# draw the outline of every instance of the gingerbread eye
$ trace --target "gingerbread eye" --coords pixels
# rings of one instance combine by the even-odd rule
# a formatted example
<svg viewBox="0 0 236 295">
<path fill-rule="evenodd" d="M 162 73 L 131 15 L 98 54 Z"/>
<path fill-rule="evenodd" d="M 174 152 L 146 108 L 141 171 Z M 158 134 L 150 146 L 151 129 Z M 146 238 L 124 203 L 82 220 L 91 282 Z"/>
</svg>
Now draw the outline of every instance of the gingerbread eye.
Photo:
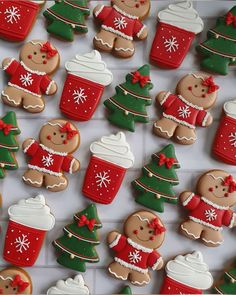
<svg viewBox="0 0 236 295">
<path fill-rule="evenodd" d="M 226 190 L 224 187 L 223 189 L 224 193 Z"/>
<path fill-rule="evenodd" d="M 4 287 L 7 289 L 10 287 L 7 285 Z"/>
<path fill-rule="evenodd" d="M 149 234 L 153 234 L 153 231 L 151 230 L 150 229 Z"/>
<path fill-rule="evenodd" d="M 193 86 L 196 88 L 199 86 L 197 85 Z"/>
<path fill-rule="evenodd" d="M 34 55 L 37 55 L 37 52 L 34 52 Z"/>
<path fill-rule="evenodd" d="M 215 188 L 217 189 L 218 187 L 216 184 Z"/>
<path fill-rule="evenodd" d="M 56 132 L 54 132 L 53 135 L 56 136 Z"/>
<path fill-rule="evenodd" d="M 140 230 L 143 230 L 144 229 L 143 226 L 140 226 Z"/>
<path fill-rule="evenodd" d="M 202 92 L 205 92 L 204 88 L 203 90 L 202 88 Z"/>
<path fill-rule="evenodd" d="M 64 135 L 61 135 L 61 138 L 64 138 Z"/>
<path fill-rule="evenodd" d="M 45 56 L 44 54 L 42 57 L 43 59 L 47 57 Z"/>
</svg>

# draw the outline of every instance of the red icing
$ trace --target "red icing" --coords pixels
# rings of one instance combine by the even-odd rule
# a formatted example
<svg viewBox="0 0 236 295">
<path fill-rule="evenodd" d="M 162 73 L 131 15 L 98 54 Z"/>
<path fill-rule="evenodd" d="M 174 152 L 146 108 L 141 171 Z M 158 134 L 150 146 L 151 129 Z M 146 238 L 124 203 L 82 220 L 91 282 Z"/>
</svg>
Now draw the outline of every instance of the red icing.
<svg viewBox="0 0 236 295">
<path fill-rule="evenodd" d="M 160 294 L 203 294 L 203 292 L 201 290 L 193 288 L 189 286 L 184 285 L 166 276 L 163 282 L 160 292 Z"/>
</svg>

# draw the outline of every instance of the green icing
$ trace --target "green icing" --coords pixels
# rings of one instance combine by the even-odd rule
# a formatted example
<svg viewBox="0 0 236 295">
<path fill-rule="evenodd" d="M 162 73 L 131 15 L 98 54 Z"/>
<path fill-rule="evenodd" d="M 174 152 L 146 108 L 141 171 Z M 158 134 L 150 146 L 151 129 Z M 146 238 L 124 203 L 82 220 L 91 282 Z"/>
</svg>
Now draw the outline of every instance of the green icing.
<svg viewBox="0 0 236 295">
<path fill-rule="evenodd" d="M 150 163 L 145 166 L 142 170 L 142 176 L 134 181 L 132 183 L 133 187 L 137 190 L 138 194 L 136 197 L 136 202 L 144 206 L 159 212 L 164 212 L 164 202 L 175 204 L 177 203 L 177 198 L 175 193 L 172 187 L 178 185 L 179 183 L 178 177 L 175 170 L 180 168 L 179 164 L 176 157 L 174 147 L 171 143 L 165 147 L 159 152 L 152 155 L 152 159 Z M 171 168 L 168 169 L 165 164 L 159 166 L 159 154 L 164 154 L 168 158 L 174 158 L 175 161 Z"/>
<path fill-rule="evenodd" d="M 48 9 L 43 13 L 45 17 L 49 23 L 47 27 L 48 32 L 55 35 L 68 41 L 74 41 L 74 32 L 83 33 L 87 33 L 88 31 L 85 21 L 86 21 L 86 18 L 90 13 L 88 6 L 88 0 L 61 0 L 60 2 L 56 1 L 54 5 Z"/>
<path fill-rule="evenodd" d="M 224 274 L 222 278 L 222 281 L 213 289 L 213 293 L 228 294 L 236 294 L 236 268 L 234 267 L 230 268 L 232 269 L 227 270 Z M 235 267 L 236 263 L 236 261 L 234 265 Z"/>
<path fill-rule="evenodd" d="M 122 288 L 118 294 L 132 294 L 132 291 L 130 287 L 128 286 L 126 286 Z"/>
<path fill-rule="evenodd" d="M 87 271 L 86 270 L 85 262 L 91 263 L 95 263 L 99 261 L 99 258 L 95 248 L 95 246 L 100 244 L 99 237 L 98 239 L 97 229 L 101 228 L 102 226 L 98 216 L 96 206 L 95 204 L 91 204 L 84 210 L 74 215 L 74 223 L 67 225 L 63 230 L 65 235 L 61 237 L 53 242 L 53 246 L 58 250 L 59 254 L 57 261 L 60 264 L 68 268 L 83 272 Z M 95 225 L 92 231 L 90 231 L 87 225 L 82 226 L 78 226 L 79 218 L 82 214 L 86 216 L 88 220 L 95 219 L 96 221 Z"/>
<path fill-rule="evenodd" d="M 146 107 L 152 104 L 151 98 L 149 92 L 153 88 L 153 84 L 151 82 L 147 82 L 143 88 L 138 81 L 136 84 L 132 82 L 133 75 L 130 72 L 126 77 L 126 82 L 116 87 L 116 94 L 111 98 L 105 101 L 104 104 L 109 110 L 108 120 L 113 124 L 121 128 L 134 132 L 135 128 L 135 122 L 147 123 L 149 120 L 146 110 Z M 150 69 L 149 65 L 145 65 L 138 69 L 138 72 L 143 76 L 150 76 Z"/>
</svg>

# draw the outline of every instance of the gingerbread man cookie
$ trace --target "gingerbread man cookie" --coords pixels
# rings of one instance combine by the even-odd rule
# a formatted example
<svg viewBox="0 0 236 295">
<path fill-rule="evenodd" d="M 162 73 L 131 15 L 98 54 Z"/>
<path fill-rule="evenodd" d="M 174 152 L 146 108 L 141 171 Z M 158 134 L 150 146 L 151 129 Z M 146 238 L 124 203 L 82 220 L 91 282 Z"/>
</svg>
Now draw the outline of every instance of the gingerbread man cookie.
<svg viewBox="0 0 236 295">
<path fill-rule="evenodd" d="M 149 13 L 150 7 L 150 0 L 111 0 L 112 6 L 108 6 L 100 5 L 96 6 L 94 10 L 94 17 L 102 23 L 101 30 L 94 38 L 94 45 L 96 49 L 107 52 L 112 52 L 116 55 L 123 58 L 129 58 L 134 54 L 135 50 L 133 42 L 134 37 L 140 40 L 147 38 L 148 31 L 145 25 L 141 21 L 147 17 Z"/>
<path fill-rule="evenodd" d="M 18 61 L 13 58 L 5 58 L 2 63 L 3 70 L 10 76 L 10 80 L 6 89 L 2 91 L 1 97 L 3 102 L 8 105 L 14 107 L 21 107 L 25 110 L 32 113 L 38 113 L 43 111 L 45 104 L 42 94 L 51 95 L 55 94 L 57 90 L 57 84 L 48 76 L 51 74 L 58 68 L 60 60 L 59 54 L 55 47 L 48 42 L 40 40 L 35 40 L 27 43 L 20 49 L 20 61 Z"/>
<path fill-rule="evenodd" d="M 56 119 L 45 123 L 41 129 L 39 135 L 39 141 L 29 138 L 23 142 L 23 152 L 31 158 L 28 164 L 28 169 L 23 176 L 23 180 L 25 183 L 35 187 L 42 187 L 43 185 L 49 190 L 55 192 L 63 190 L 68 186 L 68 179 L 63 174 L 63 172 L 68 172 L 71 174 L 77 172 L 80 167 L 80 162 L 71 155 L 79 147 L 80 141 L 80 137 L 79 132 L 73 124 L 63 119 Z"/>
<path fill-rule="evenodd" d="M 0 294 L 32 294 L 32 282 L 30 277 L 28 273 L 22 269 L 20 268 L 14 267 L 10 267 L 0 271 Z"/>
<path fill-rule="evenodd" d="M 108 269 L 111 275 L 117 279 L 128 280 L 133 284 L 138 286 L 147 285 L 150 281 L 150 275 L 148 269 L 149 266 L 154 270 L 158 270 L 162 268 L 163 264 L 163 260 L 159 253 L 155 250 L 162 245 L 165 235 L 165 228 L 161 220 L 156 215 L 149 211 L 138 211 L 129 216 L 124 225 L 124 236 L 118 232 L 114 231 L 108 234 L 107 240 L 110 248 L 116 252 L 114 260 L 109 266 Z"/>
<path fill-rule="evenodd" d="M 197 184 L 197 193 L 186 191 L 180 194 L 180 200 L 184 207 L 190 210 L 188 220 L 181 224 L 181 232 L 188 237 L 192 239 L 201 239 L 206 246 L 213 247 L 219 246 L 223 242 L 222 231 L 224 225 L 230 228 L 236 226 L 236 215 L 230 208 L 236 204 L 236 183 L 232 176 L 223 170 L 213 170 L 207 172 L 201 176 Z"/>
<path fill-rule="evenodd" d="M 160 92 L 156 98 L 157 103 L 160 104 L 163 110 L 163 118 L 162 118 L 154 123 L 154 133 L 159 136 L 165 138 L 169 138 L 173 137 L 179 144 L 189 145 L 194 143 L 197 138 L 195 132 L 196 126 L 207 127 L 213 122 L 213 118 L 208 111 L 215 103 L 219 86 L 215 84 L 212 77 L 202 72 L 188 74 L 178 82 L 176 89 L 176 94 L 172 94 L 171 92 Z"/>
</svg>

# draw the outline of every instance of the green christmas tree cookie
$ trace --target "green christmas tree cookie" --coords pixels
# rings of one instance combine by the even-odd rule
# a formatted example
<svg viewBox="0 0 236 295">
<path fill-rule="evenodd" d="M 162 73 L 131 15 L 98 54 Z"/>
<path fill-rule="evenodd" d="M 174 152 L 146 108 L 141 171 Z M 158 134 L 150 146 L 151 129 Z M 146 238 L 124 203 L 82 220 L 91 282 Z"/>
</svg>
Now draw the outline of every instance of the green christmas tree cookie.
<svg viewBox="0 0 236 295">
<path fill-rule="evenodd" d="M 175 204 L 177 203 L 177 197 L 172 187 L 178 185 L 179 181 L 175 170 L 181 167 L 178 162 L 175 153 L 174 145 L 170 144 L 165 147 L 159 152 L 152 155 L 152 159 L 150 163 L 143 167 L 142 172 L 142 176 L 136 180 L 132 182 L 133 187 L 138 191 L 138 195 L 136 197 L 136 202 L 144 206 L 159 212 L 164 212 L 164 202 Z"/>
<path fill-rule="evenodd" d="M 217 286 L 214 287 L 213 293 L 224 294 L 236 294 L 236 261 L 235 261 L 233 266 L 228 270 L 224 273 L 224 275 L 222 279 Z"/>
<path fill-rule="evenodd" d="M 132 291 L 130 287 L 128 286 L 126 286 L 122 288 L 118 294 L 132 294 Z"/>
<path fill-rule="evenodd" d="M 68 268 L 82 272 L 86 272 L 86 262 L 91 263 L 95 263 L 99 262 L 99 258 L 95 248 L 95 246 L 99 245 L 100 243 L 97 232 L 102 226 L 98 216 L 96 206 L 95 204 L 91 204 L 84 210 L 74 215 L 74 222 L 64 227 L 64 236 L 58 239 L 53 242 L 53 246 L 58 250 L 59 254 L 57 261 L 60 264 Z"/>
<path fill-rule="evenodd" d="M 228 72 L 228 65 L 236 65 L 236 6 L 234 6 L 225 16 L 218 18 L 215 28 L 209 30 L 207 35 L 208 39 L 197 47 L 197 50 L 203 55 L 203 59 L 201 65 L 204 69 L 209 70 L 225 76 Z"/>
<path fill-rule="evenodd" d="M 18 127 L 16 118 L 16 114 L 12 111 L 9 111 L 0 121 L 0 178 L 4 178 L 5 174 L 4 170 L 15 170 L 18 168 L 18 164 L 15 158 L 14 152 L 15 154 L 19 149 L 19 145 L 15 137 L 21 133 L 19 128 Z"/>
<path fill-rule="evenodd" d="M 47 30 L 50 33 L 55 35 L 68 41 L 74 41 L 74 33 L 87 33 L 88 31 L 87 27 L 85 23 L 86 17 L 91 13 L 87 5 L 89 0 L 59 0 L 61 1 L 56 0 L 54 5 L 48 9 L 43 13 L 49 23 Z"/>
<path fill-rule="evenodd" d="M 126 77 L 126 82 L 116 87 L 116 94 L 112 97 L 106 100 L 104 104 L 109 110 L 108 120 L 115 125 L 121 128 L 134 132 L 135 128 L 135 122 L 147 123 L 149 120 L 146 110 L 146 106 L 150 106 L 152 102 L 149 92 L 153 87 L 150 78 L 150 69 L 149 65 L 145 65 L 136 71 L 137 72 L 129 73 Z"/>
</svg>

